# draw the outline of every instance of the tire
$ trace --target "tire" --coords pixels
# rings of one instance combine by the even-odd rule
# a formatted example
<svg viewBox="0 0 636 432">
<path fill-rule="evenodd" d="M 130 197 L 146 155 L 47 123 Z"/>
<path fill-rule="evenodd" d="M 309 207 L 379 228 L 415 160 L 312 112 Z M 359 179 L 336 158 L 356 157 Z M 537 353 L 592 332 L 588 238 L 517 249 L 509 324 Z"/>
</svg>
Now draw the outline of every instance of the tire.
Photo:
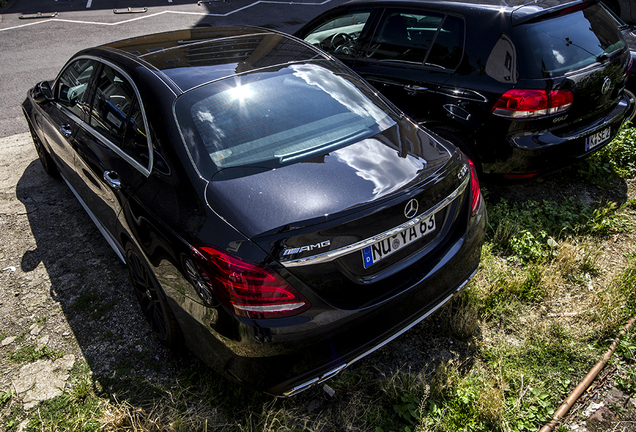
<svg viewBox="0 0 636 432">
<path fill-rule="evenodd" d="M 29 128 L 39 159 L 44 170 L 48 175 L 54 178 L 59 178 L 60 174 L 58 169 L 54 161 L 33 129 L 29 121 L 26 122 L 29 123 Z"/>
<path fill-rule="evenodd" d="M 465 153 L 473 162 L 479 174 L 482 173 L 480 160 L 475 151 L 474 146 L 470 144 L 469 140 L 464 137 L 460 132 L 453 128 L 445 126 L 437 126 L 430 129 L 435 133 L 441 137 L 449 141 Z"/>
<path fill-rule="evenodd" d="M 175 317 L 165 299 L 162 291 L 158 283 L 155 279 L 146 260 L 136 247 L 129 243 L 126 248 L 126 262 L 130 279 L 136 296 L 139 302 L 143 316 L 149 324 L 154 334 L 161 343 L 171 348 L 178 348 L 182 343 L 183 338 L 178 324 Z"/>
</svg>

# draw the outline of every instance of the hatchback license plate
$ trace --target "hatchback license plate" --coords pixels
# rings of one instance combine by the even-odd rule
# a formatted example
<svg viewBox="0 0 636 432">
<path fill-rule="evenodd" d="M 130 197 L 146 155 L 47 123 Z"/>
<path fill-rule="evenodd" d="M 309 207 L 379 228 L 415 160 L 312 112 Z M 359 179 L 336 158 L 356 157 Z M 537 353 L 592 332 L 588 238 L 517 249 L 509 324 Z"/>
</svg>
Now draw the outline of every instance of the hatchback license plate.
<svg viewBox="0 0 636 432">
<path fill-rule="evenodd" d="M 599 145 L 603 143 L 609 139 L 611 135 L 611 126 L 605 129 L 586 138 L 586 151 L 588 151 Z"/>
<path fill-rule="evenodd" d="M 384 239 L 364 248 L 362 251 L 364 268 L 367 268 L 398 251 L 417 240 L 435 231 L 436 230 L 435 213 L 429 217 L 422 220 L 420 223 L 405 229 L 393 236 Z"/>
</svg>

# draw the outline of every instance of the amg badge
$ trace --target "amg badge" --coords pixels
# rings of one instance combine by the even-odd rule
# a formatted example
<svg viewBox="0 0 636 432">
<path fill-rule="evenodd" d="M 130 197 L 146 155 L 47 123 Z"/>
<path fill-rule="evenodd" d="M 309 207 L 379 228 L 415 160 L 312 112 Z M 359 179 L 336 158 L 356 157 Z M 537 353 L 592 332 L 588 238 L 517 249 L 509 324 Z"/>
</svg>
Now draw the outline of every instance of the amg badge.
<svg viewBox="0 0 636 432">
<path fill-rule="evenodd" d="M 330 246 L 330 240 L 326 240 L 326 241 L 321 242 L 311 245 L 304 246 L 296 248 L 285 249 L 283 253 L 283 256 L 291 255 L 303 252 L 306 252 L 321 248 L 328 247 Z"/>
</svg>

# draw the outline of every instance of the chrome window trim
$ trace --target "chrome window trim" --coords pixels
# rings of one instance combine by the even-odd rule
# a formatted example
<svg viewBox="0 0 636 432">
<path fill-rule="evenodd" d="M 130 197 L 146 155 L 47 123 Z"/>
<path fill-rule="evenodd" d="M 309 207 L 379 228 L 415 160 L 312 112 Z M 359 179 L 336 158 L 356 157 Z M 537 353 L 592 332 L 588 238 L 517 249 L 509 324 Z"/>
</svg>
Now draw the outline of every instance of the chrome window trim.
<svg viewBox="0 0 636 432">
<path fill-rule="evenodd" d="M 470 175 L 467 175 L 458 188 L 437 204 L 418 216 L 396 227 L 374 236 L 347 246 L 320 254 L 302 258 L 286 261 L 280 261 L 284 267 L 290 268 L 322 263 L 329 262 L 351 253 L 359 251 L 377 242 L 396 235 L 403 230 L 418 224 L 447 205 L 463 192 L 466 188 L 470 179 Z"/>
<path fill-rule="evenodd" d="M 100 140 L 106 146 L 125 160 L 144 175 L 145 177 L 149 177 L 154 163 L 154 153 L 150 136 L 147 118 L 140 94 L 137 87 L 131 77 L 123 70 L 118 66 L 107 60 L 98 57 L 86 55 L 82 55 L 74 58 L 68 62 L 66 66 L 60 74 L 73 62 L 82 59 L 89 59 L 112 68 L 122 75 L 126 79 L 133 89 L 139 103 L 139 108 L 141 112 L 146 133 L 146 138 L 148 146 L 148 153 L 149 157 L 148 166 L 146 167 L 141 164 L 125 152 L 118 146 L 98 132 L 88 123 L 78 118 L 73 113 L 73 119 L 86 130 Z M 56 106 L 63 108 L 65 111 L 70 113 L 70 110 L 57 102 Z"/>
</svg>

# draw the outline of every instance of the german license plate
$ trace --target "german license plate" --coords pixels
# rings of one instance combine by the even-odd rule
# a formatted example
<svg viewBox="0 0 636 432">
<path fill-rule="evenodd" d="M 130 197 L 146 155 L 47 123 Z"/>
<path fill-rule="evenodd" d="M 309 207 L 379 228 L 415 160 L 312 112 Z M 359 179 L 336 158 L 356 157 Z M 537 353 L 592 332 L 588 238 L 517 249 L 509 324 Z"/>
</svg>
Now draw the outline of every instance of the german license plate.
<svg viewBox="0 0 636 432">
<path fill-rule="evenodd" d="M 605 129 L 586 138 L 586 152 L 601 144 L 605 142 L 610 139 L 611 133 L 611 126 Z"/>
<path fill-rule="evenodd" d="M 412 226 L 401 231 L 397 234 L 377 242 L 367 247 L 362 250 L 364 269 L 373 265 L 421 238 L 435 231 L 436 229 L 435 215 L 434 214 L 429 217 L 424 219 L 419 223 Z"/>
</svg>

